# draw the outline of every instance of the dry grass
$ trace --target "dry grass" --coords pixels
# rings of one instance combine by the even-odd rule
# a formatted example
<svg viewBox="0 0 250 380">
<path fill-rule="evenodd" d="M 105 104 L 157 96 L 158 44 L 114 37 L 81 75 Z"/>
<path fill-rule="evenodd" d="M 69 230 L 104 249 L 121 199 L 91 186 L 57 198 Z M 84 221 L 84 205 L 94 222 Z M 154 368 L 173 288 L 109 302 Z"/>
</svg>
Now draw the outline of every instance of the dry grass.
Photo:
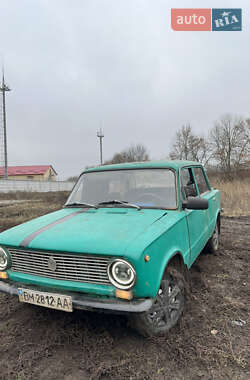
<svg viewBox="0 0 250 380">
<path fill-rule="evenodd" d="M 228 181 L 217 178 L 211 181 L 214 187 L 218 188 L 221 192 L 221 200 L 222 206 L 224 210 L 224 215 L 232 217 L 235 216 L 246 216 L 250 215 L 250 179 Z"/>
<path fill-rule="evenodd" d="M 39 200 L 50 202 L 65 202 L 69 194 L 69 192 L 68 191 L 48 192 L 39 192 L 19 191 L 14 191 L 16 192 L 0 193 L 0 201 L 3 200 Z"/>
<path fill-rule="evenodd" d="M 37 217 L 60 209 L 65 202 L 67 196 L 62 196 L 60 193 L 57 197 L 56 193 L 50 198 L 45 192 L 44 195 L 40 195 L 40 199 L 33 198 L 29 200 L 19 203 L 15 203 L 13 197 L 13 203 L 5 204 L 0 202 L 0 232 L 1 232 L 9 228 L 20 224 Z"/>
</svg>

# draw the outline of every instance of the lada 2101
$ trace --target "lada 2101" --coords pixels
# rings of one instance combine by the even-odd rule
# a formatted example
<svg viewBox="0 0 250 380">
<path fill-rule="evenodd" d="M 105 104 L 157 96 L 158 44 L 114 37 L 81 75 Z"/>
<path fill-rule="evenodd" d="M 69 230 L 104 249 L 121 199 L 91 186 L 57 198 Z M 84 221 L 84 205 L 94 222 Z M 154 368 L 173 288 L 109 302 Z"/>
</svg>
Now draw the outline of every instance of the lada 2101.
<svg viewBox="0 0 250 380">
<path fill-rule="evenodd" d="M 63 208 L 0 233 L 0 291 L 18 296 L 20 301 L 71 312 L 76 309 L 94 310 L 127 313 L 131 321 L 132 326 L 145 336 L 164 334 L 177 323 L 184 309 L 185 295 L 185 286 L 184 273 L 188 271 L 205 246 L 213 253 L 218 249 L 220 226 L 220 192 L 212 188 L 201 164 L 197 162 L 179 161 L 160 161 L 101 166 L 83 171 Z"/>
</svg>

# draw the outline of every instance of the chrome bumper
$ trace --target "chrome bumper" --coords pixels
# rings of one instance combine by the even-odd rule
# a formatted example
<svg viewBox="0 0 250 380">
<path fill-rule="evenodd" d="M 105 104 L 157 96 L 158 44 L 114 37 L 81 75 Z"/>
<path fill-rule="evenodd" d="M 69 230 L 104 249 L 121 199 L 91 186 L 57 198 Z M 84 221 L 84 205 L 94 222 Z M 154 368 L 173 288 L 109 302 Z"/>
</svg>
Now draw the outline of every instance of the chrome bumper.
<svg viewBox="0 0 250 380">
<path fill-rule="evenodd" d="M 124 301 L 119 299 L 97 298 L 87 296 L 82 293 L 64 292 L 63 290 L 62 294 L 68 295 L 72 297 L 72 302 L 74 310 L 75 309 L 89 310 L 96 311 L 101 311 L 121 313 L 140 313 L 146 311 L 150 309 L 153 303 L 153 299 L 136 299 L 129 301 Z M 24 287 L 28 289 L 38 290 L 46 292 L 49 289 L 43 289 L 35 287 L 27 286 L 23 284 L 12 284 L 0 281 L 0 292 L 6 293 L 12 295 L 18 296 L 18 287 Z M 51 289 L 48 291 L 53 292 L 58 293 L 58 288 L 57 290 L 53 289 L 53 291 Z"/>
</svg>

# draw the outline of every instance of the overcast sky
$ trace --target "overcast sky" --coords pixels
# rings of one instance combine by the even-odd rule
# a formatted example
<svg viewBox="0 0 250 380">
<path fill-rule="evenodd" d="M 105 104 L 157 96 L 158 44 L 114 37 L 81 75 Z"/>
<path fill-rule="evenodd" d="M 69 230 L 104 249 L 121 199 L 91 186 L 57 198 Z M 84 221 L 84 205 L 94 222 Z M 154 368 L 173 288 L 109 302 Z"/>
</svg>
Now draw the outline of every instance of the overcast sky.
<svg viewBox="0 0 250 380">
<path fill-rule="evenodd" d="M 6 81 L 12 90 L 7 96 L 7 120 L 9 165 L 53 164 L 61 179 L 78 174 L 88 165 L 98 164 L 99 158 L 99 149 L 96 131 L 102 126 L 104 133 L 104 159 L 110 159 L 113 154 L 133 144 L 142 143 L 147 147 L 152 159 L 162 159 L 168 155 L 176 132 L 183 124 L 190 123 L 196 133 L 204 134 L 222 114 L 231 113 L 250 117 L 250 39 L 249 22 L 250 0 L 238 1 L 124 0 L 0 0 L 0 60 L 4 60 Z M 243 32 L 178 32 L 171 30 L 170 9 L 201 7 L 206 8 L 219 7 L 242 8 L 243 18 Z"/>
</svg>

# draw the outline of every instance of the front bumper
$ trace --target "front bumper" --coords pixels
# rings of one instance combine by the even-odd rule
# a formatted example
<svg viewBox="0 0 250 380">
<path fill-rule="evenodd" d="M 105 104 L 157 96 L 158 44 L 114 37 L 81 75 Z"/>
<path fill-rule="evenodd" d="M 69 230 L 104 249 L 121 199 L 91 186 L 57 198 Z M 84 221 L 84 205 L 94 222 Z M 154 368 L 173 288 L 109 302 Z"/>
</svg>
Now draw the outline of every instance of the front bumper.
<svg viewBox="0 0 250 380">
<path fill-rule="evenodd" d="M 149 298 L 147 299 L 136 299 L 129 301 L 122 300 L 113 298 L 90 297 L 84 294 L 63 291 L 62 294 L 66 295 L 70 295 L 72 298 L 73 309 L 77 309 L 99 311 L 113 312 L 118 313 L 139 313 L 144 312 L 150 309 L 153 303 L 153 300 Z M 18 296 L 18 287 L 24 287 L 24 284 L 11 283 L 13 284 L 0 281 L 0 292 L 6 293 L 12 295 Z M 53 292 L 51 289 L 43 289 L 35 287 L 27 286 L 25 284 L 25 288 L 36 290 Z M 58 293 L 58 289 L 54 292 Z"/>
</svg>

